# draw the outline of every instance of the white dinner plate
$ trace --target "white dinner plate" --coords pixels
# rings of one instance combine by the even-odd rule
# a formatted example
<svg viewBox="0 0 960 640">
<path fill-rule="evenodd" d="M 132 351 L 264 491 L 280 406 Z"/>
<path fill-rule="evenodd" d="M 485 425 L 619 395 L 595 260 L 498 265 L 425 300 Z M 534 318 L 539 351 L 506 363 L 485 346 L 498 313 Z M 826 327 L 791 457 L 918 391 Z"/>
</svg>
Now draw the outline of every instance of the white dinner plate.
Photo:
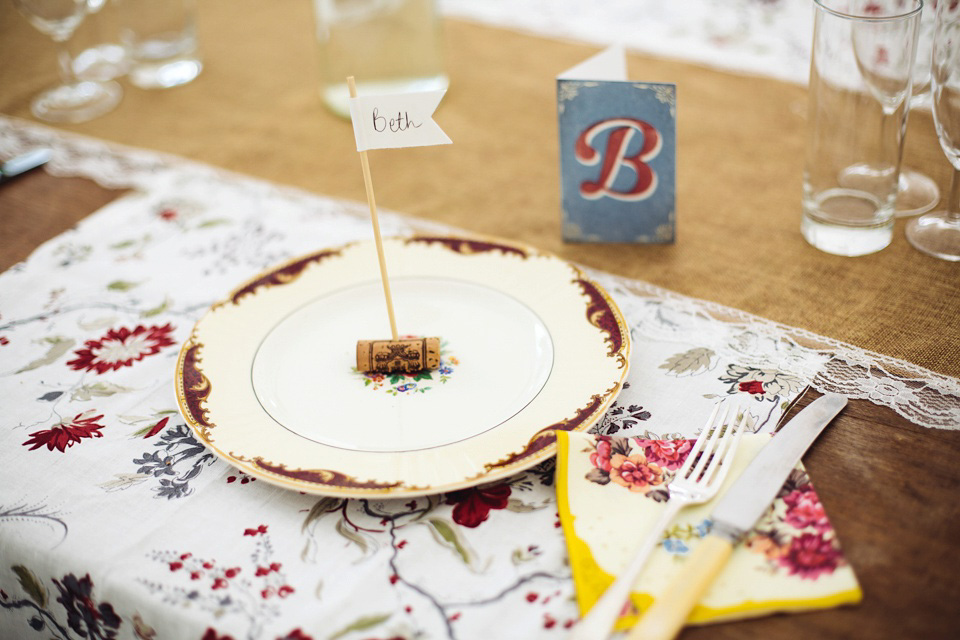
<svg viewBox="0 0 960 640">
<path fill-rule="evenodd" d="M 550 254 L 502 241 L 425 236 L 389 239 L 384 244 L 399 334 L 441 337 L 441 364 L 435 370 L 413 374 L 364 374 L 354 369 L 356 340 L 390 339 L 390 329 L 374 244 L 366 242 L 321 251 L 274 268 L 239 287 L 202 317 L 181 349 L 175 380 L 181 413 L 200 440 L 234 466 L 265 481 L 309 493 L 348 497 L 379 496 L 402 497 L 444 492 L 493 481 L 523 470 L 555 453 L 554 429 L 584 430 L 599 420 L 618 394 L 628 371 L 630 340 L 622 315 L 605 291 L 574 266 Z"/>
</svg>

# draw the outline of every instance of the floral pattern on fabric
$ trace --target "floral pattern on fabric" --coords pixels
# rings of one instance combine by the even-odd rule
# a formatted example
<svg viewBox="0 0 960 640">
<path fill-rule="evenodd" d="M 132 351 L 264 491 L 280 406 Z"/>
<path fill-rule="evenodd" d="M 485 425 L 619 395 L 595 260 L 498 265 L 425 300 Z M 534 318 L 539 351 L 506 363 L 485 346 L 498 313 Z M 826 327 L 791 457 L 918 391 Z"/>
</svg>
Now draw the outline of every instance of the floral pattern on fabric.
<svg viewBox="0 0 960 640">
<path fill-rule="evenodd" d="M 95 371 L 99 374 L 129 366 L 145 357 L 156 354 L 163 348 L 176 345 L 171 336 L 173 325 L 169 324 L 146 327 L 138 324 L 133 330 L 124 327 L 110 330 L 98 340 L 90 340 L 85 343 L 85 347 L 76 351 L 74 359 L 65 364 L 75 370 Z"/>
<path fill-rule="evenodd" d="M 106 427 L 99 423 L 104 414 L 90 415 L 97 412 L 93 410 L 88 410 L 69 419 L 63 419 L 54 427 L 31 433 L 29 439 L 22 444 L 28 446 L 31 451 L 44 446 L 50 451 L 57 450 L 63 453 L 69 448 L 87 438 L 100 438 L 104 436 L 100 431 Z"/>
<path fill-rule="evenodd" d="M 0 609 L 8 610 L 27 609 L 33 612 L 28 625 L 36 632 L 46 632 L 68 640 L 79 638 L 90 640 L 114 640 L 122 624 L 121 618 L 110 603 L 97 601 L 94 592 L 94 585 L 89 573 L 80 578 L 71 573 L 51 581 L 56 588 L 58 594 L 53 594 L 28 567 L 20 565 L 10 567 L 26 596 L 19 600 L 0 589 Z M 64 610 L 66 619 L 65 626 L 61 618 L 51 605 L 51 594 L 56 596 L 55 600 Z"/>
<path fill-rule="evenodd" d="M 745 542 L 747 548 L 766 557 L 771 572 L 783 572 L 804 579 L 815 580 L 823 574 L 830 574 L 846 563 L 825 511 L 806 473 L 794 470 L 780 491 L 777 500 Z"/>
<path fill-rule="evenodd" d="M 692 441 L 685 439 L 665 441 L 633 438 L 597 436 L 589 453 L 590 462 L 595 467 L 584 476 L 590 481 L 602 485 L 612 482 L 636 493 L 640 493 L 657 501 L 667 500 L 669 496 L 666 486 L 686 459 L 692 447 Z"/>
</svg>

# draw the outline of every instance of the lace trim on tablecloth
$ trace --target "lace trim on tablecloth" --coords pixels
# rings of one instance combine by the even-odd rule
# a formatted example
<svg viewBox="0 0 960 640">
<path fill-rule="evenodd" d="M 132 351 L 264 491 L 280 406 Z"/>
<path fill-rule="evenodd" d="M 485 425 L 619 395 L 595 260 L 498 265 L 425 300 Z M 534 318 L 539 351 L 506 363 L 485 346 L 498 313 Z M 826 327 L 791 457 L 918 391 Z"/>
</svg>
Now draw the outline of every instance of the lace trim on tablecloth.
<svg viewBox="0 0 960 640">
<path fill-rule="evenodd" d="M 758 354 L 756 367 L 770 366 L 772 352 L 775 365 L 805 378 L 816 391 L 835 392 L 890 408 L 912 422 L 925 427 L 960 430 L 960 381 L 902 360 L 866 350 L 798 328 L 776 323 L 723 305 L 684 296 L 641 281 L 587 269 L 588 273 L 610 291 L 627 315 L 654 319 L 633 321 L 632 329 L 655 340 L 691 344 L 706 344 L 723 356 L 750 366 L 751 354 Z M 162 177 L 187 171 L 193 176 L 234 183 L 239 187 L 265 189 L 291 202 L 313 203 L 323 197 L 153 151 L 136 149 L 57 131 L 19 120 L 0 116 L 0 157 L 6 158 L 42 145 L 54 151 L 47 169 L 53 175 L 87 177 L 108 188 L 136 188 L 146 190 Z M 449 226 L 387 212 L 383 214 L 383 222 L 403 232 L 457 232 Z M 341 201 L 345 212 L 362 215 L 366 212 L 363 203 Z"/>
</svg>

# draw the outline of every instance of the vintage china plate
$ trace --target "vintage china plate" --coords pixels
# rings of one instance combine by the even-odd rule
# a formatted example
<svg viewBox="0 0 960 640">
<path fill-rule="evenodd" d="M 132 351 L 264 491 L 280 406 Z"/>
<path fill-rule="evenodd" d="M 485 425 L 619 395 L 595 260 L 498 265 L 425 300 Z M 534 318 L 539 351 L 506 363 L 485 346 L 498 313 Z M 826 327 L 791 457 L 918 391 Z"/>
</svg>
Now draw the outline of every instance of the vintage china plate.
<svg viewBox="0 0 960 640">
<path fill-rule="evenodd" d="M 448 237 L 391 238 L 384 243 L 399 333 L 442 337 L 441 366 L 431 372 L 402 376 L 363 374 L 354 370 L 357 339 L 388 339 L 390 334 L 374 243 L 357 243 L 312 254 L 272 269 L 245 284 L 207 311 L 181 349 L 175 378 L 181 412 L 200 440 L 238 469 L 278 485 L 320 495 L 405 497 L 444 492 L 496 480 L 532 466 L 555 453 L 555 430 L 584 430 L 599 420 L 618 394 L 628 371 L 630 340 L 622 315 L 605 291 L 570 263 L 528 247 L 504 242 Z"/>
</svg>

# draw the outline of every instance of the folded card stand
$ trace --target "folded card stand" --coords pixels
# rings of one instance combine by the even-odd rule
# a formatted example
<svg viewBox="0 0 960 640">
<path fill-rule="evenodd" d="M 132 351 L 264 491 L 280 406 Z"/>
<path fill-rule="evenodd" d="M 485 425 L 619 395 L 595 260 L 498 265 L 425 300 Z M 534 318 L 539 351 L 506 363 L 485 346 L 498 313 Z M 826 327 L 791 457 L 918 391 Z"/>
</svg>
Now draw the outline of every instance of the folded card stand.
<svg viewBox="0 0 960 640">
<path fill-rule="evenodd" d="M 672 243 L 675 238 L 676 111 L 676 87 L 672 84 L 627 82 L 623 49 L 610 48 L 557 77 L 557 89 L 562 197 L 563 237 L 565 241 L 644 243 Z"/>
</svg>

